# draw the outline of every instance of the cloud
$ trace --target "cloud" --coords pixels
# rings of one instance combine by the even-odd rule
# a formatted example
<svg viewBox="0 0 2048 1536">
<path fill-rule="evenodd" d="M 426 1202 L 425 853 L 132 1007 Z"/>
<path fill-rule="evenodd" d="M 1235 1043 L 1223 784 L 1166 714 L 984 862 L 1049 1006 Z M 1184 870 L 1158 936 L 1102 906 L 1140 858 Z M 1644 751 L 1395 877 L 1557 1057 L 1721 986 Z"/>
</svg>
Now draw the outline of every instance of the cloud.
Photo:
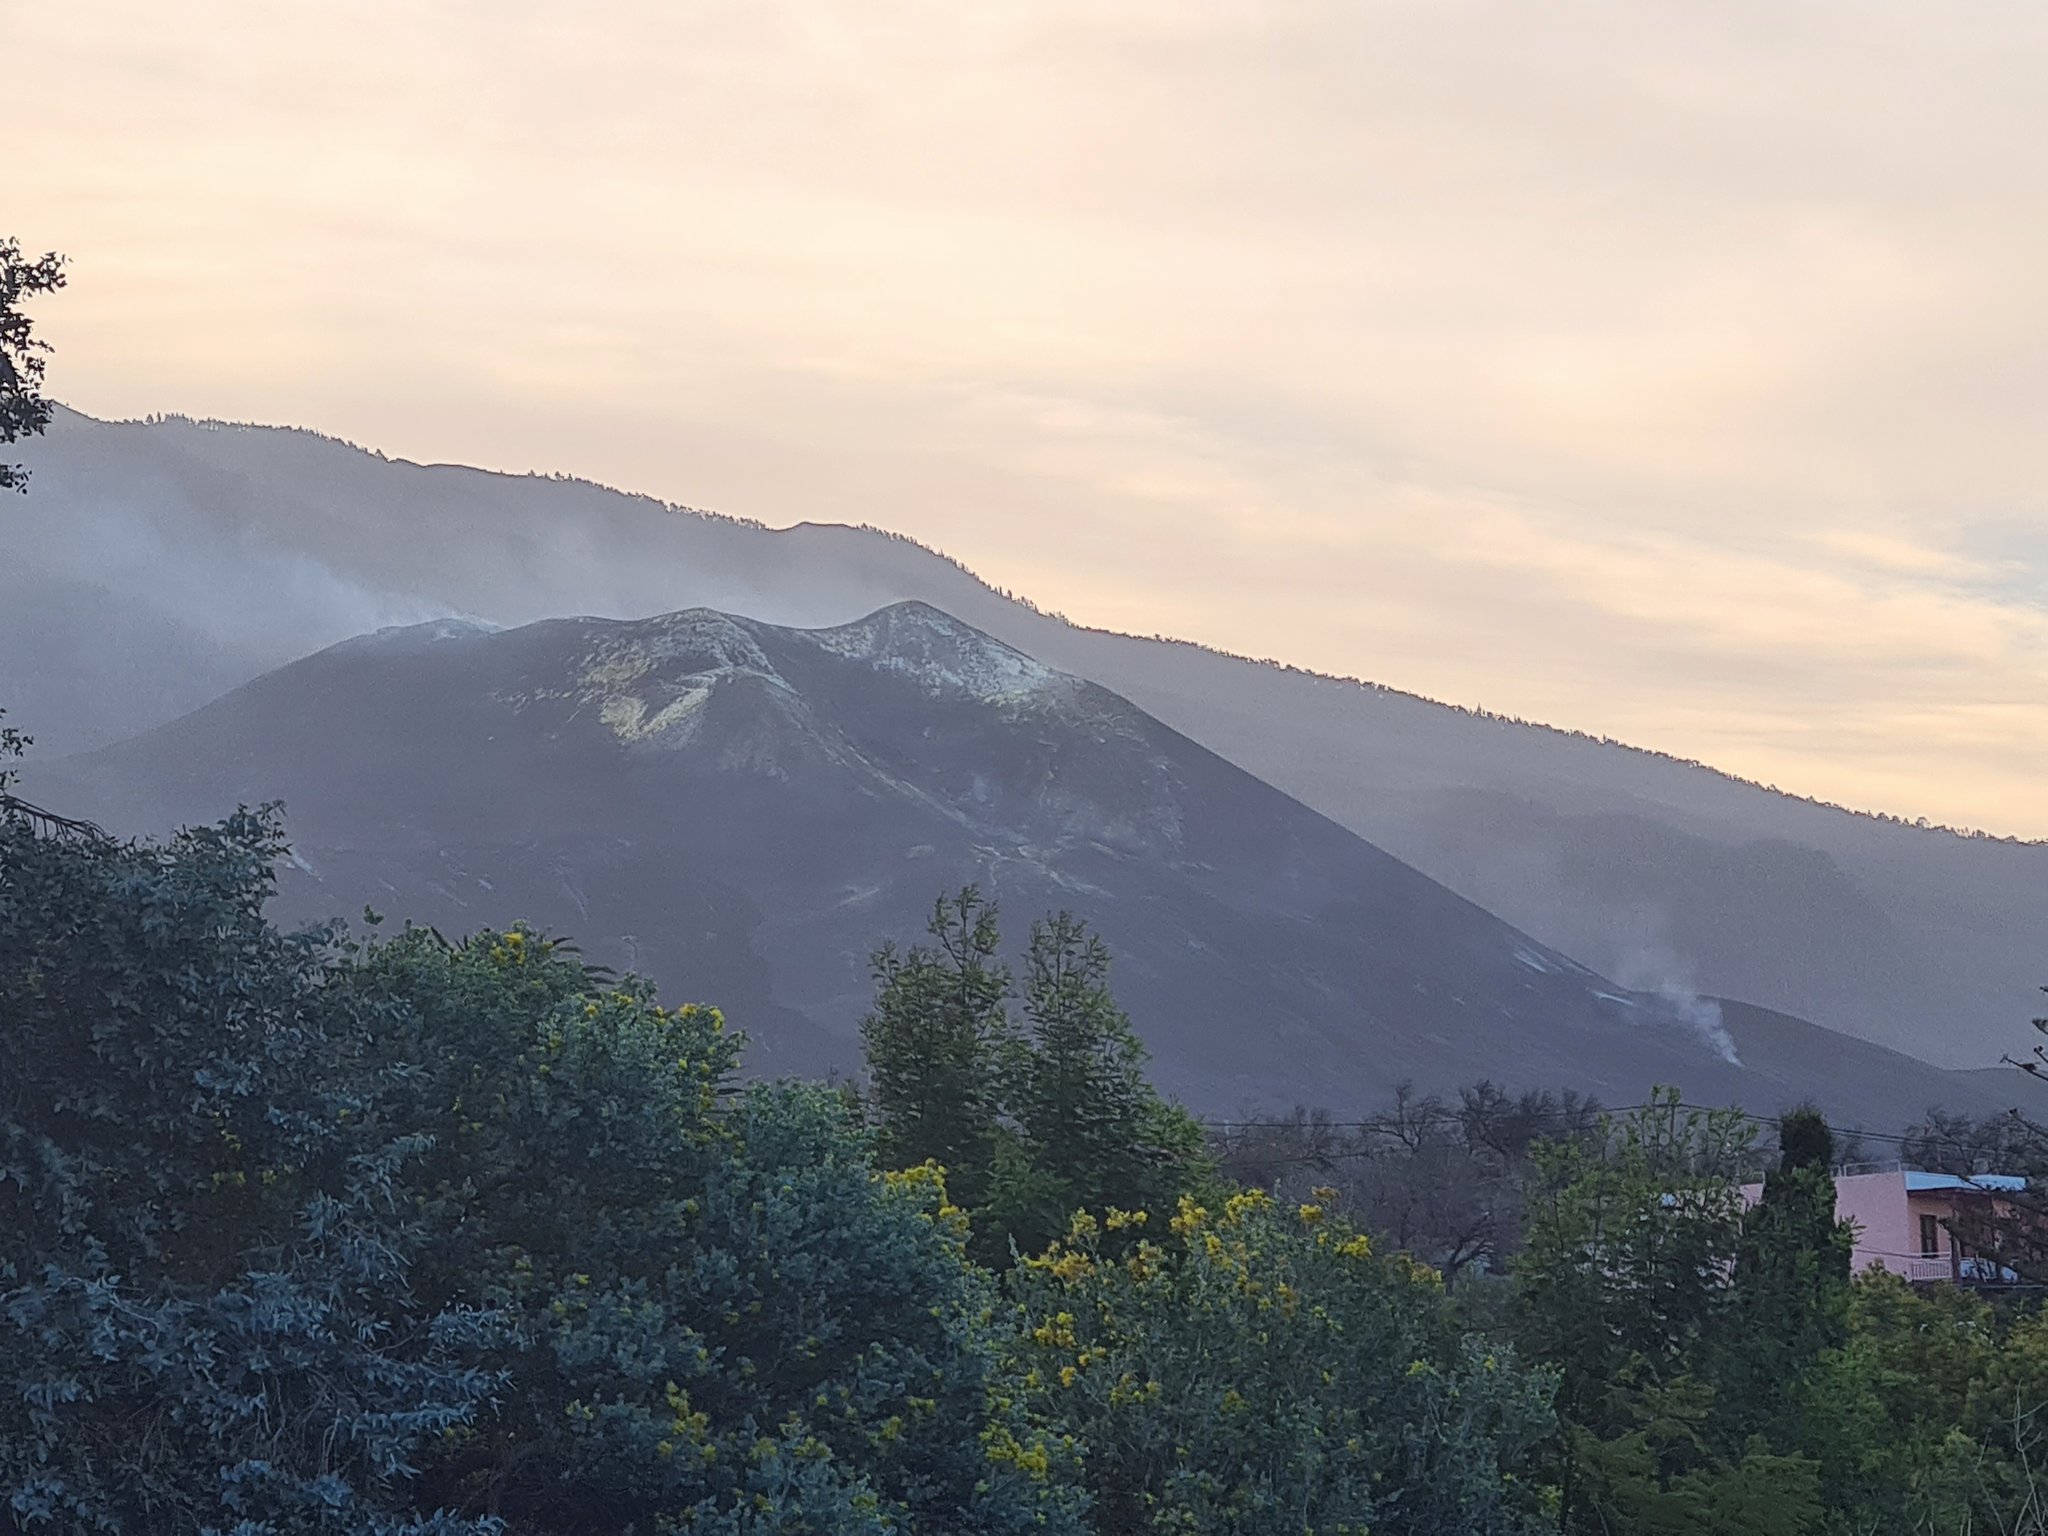
<svg viewBox="0 0 2048 1536">
<path fill-rule="evenodd" d="M 2048 504 L 2036 445 L 2048 402 L 2047 12 L 2006 0 L 1943 13 L 1897 1 L 1672 10 L 1578 0 L 1538 10 L 1454 0 L 873 4 L 349 0 L 321 9 L 203 0 L 172 13 L 131 0 L 70 0 L 9 22 L 23 58 L 13 109 L 38 128 L 0 170 L 0 199 L 24 240 L 70 251 L 77 281 L 45 314 L 63 394 L 100 414 L 172 410 L 309 424 L 414 457 L 566 470 L 768 520 L 874 520 L 943 546 L 998 582 L 1089 621 L 1176 633 L 1643 741 L 1824 796 L 2020 832 L 2048 833 L 2037 769 L 2048 740 Z"/>
</svg>

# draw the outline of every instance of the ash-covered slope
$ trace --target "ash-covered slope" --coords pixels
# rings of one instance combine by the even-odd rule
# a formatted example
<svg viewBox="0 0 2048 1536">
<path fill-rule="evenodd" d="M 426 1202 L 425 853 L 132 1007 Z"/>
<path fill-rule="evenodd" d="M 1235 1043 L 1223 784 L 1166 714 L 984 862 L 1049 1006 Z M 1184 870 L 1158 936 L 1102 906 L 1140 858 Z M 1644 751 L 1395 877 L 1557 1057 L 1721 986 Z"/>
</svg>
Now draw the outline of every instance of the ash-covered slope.
<svg viewBox="0 0 2048 1536">
<path fill-rule="evenodd" d="M 870 952 L 882 939 L 914 935 L 937 894 L 972 879 L 998 899 L 1017 935 L 1028 917 L 1067 906 L 1099 925 L 1119 959 L 1117 982 L 1170 1088 L 1211 1112 L 1300 1101 L 1359 1107 L 1404 1078 L 1443 1087 L 1484 1075 L 1520 1084 L 1569 1083 L 1626 1103 L 1656 1082 L 1677 1082 L 1699 1097 L 1772 1107 L 1809 1094 L 1865 1124 L 1899 1125 L 1933 1101 L 1969 1098 L 1924 1065 L 1799 1023 L 1703 1002 L 1625 993 L 1097 686 L 1055 671 L 927 606 L 911 603 L 824 631 L 793 630 L 700 609 L 642 621 L 556 620 L 505 631 L 443 621 L 354 639 L 269 675 L 193 714 L 124 744 L 44 767 L 35 787 L 52 802 L 126 828 L 158 828 L 274 797 L 287 802 L 299 856 L 283 898 L 300 916 L 376 909 L 454 929 L 523 917 L 572 935 L 597 959 L 650 971 L 670 993 L 718 1000 L 758 1039 L 757 1069 L 811 1072 L 854 1065 Z"/>
<path fill-rule="evenodd" d="M 807 524 L 784 530 L 691 513 L 585 484 L 394 461 L 306 432 L 190 423 L 110 424 L 63 412 L 48 437 L 20 445 L 38 478 L 0 517 L 0 704 L 54 752 L 122 739 L 309 652 L 375 626 L 460 614 L 510 626 L 571 612 L 637 617 L 700 603 L 791 624 L 838 624 L 899 599 L 927 601 L 1053 666 L 1094 680 L 1593 969 L 1648 987 L 1666 982 L 1738 996 L 1954 1066 L 1994 1062 L 2031 1012 L 2048 947 L 2048 846 L 1970 839 L 1832 810 L 1627 747 L 1464 712 L 1401 693 L 1238 660 L 1199 648 L 1076 628 L 1009 599 L 928 550 L 867 530 Z"/>
</svg>

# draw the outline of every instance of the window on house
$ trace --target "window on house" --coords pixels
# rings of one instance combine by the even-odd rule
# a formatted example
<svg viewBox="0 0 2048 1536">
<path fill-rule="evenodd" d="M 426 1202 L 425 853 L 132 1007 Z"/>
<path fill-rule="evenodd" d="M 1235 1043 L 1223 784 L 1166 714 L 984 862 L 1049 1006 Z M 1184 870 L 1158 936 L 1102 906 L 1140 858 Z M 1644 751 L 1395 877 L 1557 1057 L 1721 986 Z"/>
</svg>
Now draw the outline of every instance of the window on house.
<svg viewBox="0 0 2048 1536">
<path fill-rule="evenodd" d="M 1921 1254 L 1926 1257 L 1937 1257 L 1940 1250 L 1940 1227 L 1936 1216 L 1922 1214 L 1919 1219 Z"/>
</svg>

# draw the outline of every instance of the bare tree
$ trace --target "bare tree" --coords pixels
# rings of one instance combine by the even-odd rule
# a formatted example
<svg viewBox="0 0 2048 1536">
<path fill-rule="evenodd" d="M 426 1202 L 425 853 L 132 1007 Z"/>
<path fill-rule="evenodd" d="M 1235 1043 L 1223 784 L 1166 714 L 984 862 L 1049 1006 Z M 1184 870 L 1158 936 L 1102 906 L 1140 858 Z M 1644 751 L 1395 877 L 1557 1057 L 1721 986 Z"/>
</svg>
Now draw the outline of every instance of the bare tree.
<svg viewBox="0 0 2048 1536">
<path fill-rule="evenodd" d="M 1488 1081 L 1462 1089 L 1454 1101 L 1401 1084 L 1387 1108 L 1359 1120 L 1339 1123 L 1325 1110 L 1298 1109 L 1280 1120 L 1240 1122 L 1218 1129 L 1217 1152 L 1224 1174 L 1288 1198 L 1333 1200 L 1379 1240 L 1439 1268 L 1449 1286 L 1469 1271 L 1496 1269 L 1520 1244 L 1523 1193 L 1532 1149 L 1540 1141 L 1591 1135 L 1600 1119 L 1598 1103 L 1570 1093 L 1530 1092 L 1515 1095 Z"/>
</svg>

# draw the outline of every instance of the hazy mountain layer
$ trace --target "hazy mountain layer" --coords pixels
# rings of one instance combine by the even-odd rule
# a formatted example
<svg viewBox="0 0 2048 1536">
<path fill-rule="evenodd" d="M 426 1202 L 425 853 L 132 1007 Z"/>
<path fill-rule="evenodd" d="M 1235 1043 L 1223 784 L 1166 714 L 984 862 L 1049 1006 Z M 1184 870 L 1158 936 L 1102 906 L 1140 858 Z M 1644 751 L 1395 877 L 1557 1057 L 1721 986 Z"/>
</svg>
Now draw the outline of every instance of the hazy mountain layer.
<svg viewBox="0 0 2048 1536">
<path fill-rule="evenodd" d="M 1118 987 L 1154 1050 L 1162 1083 L 1204 1109 L 1375 1102 L 1401 1078 L 1444 1087 L 1484 1075 L 1518 1084 L 1567 1083 L 1628 1103 L 1659 1081 L 1767 1108 L 1813 1094 L 1847 1119 L 1894 1126 L 1935 1101 L 1973 1097 L 1924 1064 L 1784 1018 L 1685 997 L 1630 993 L 1568 960 L 1096 685 L 1059 673 L 925 605 L 905 603 L 839 628 L 800 632 L 699 609 L 643 621 L 553 620 L 504 632 L 444 621 L 356 639 L 275 672 L 162 729 L 43 770 L 36 787 L 58 803 L 126 827 L 167 826 L 275 795 L 287 801 L 300 854 L 283 899 L 302 917 L 362 907 L 460 929 L 522 916 L 575 936 L 595 958 L 650 971 L 671 995 L 718 1000 L 760 1040 L 759 1069 L 812 1072 L 853 1065 L 872 949 L 885 938 L 912 935 L 941 890 L 978 880 L 1017 924 L 1059 906 L 1097 923 L 1119 957 Z"/>
<path fill-rule="evenodd" d="M 1001 596 L 947 561 L 904 541 L 861 530 L 805 525 L 779 533 L 574 483 L 392 462 L 307 433 L 172 423 L 113 426 L 66 414 L 46 440 L 25 446 L 39 473 L 32 494 L 0 511 L 0 701 L 56 750 L 118 739 L 194 707 L 236 683 L 363 629 L 454 613 L 511 625 L 575 611 L 634 617 L 702 603 L 788 623 L 837 624 L 899 598 L 928 600 L 1052 665 L 1096 680 L 1564 952 L 1625 981 L 1740 995 L 1950 1064 L 1988 1062 L 2013 1041 L 2048 974 L 2048 846 L 1968 839 L 1831 810 L 1640 751 L 1449 709 L 1408 695 L 1235 660 L 1196 648 L 1076 629 Z"/>
</svg>

